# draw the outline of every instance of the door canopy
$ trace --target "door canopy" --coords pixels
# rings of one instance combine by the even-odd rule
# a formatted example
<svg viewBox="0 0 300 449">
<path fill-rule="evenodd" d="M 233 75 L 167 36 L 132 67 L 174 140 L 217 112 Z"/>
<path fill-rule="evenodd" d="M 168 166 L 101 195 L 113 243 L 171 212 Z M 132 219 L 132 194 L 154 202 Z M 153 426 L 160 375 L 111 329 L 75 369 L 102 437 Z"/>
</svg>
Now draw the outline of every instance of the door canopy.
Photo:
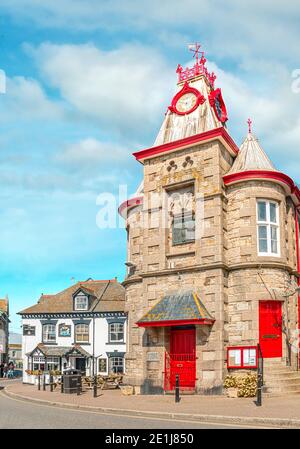
<svg viewBox="0 0 300 449">
<path fill-rule="evenodd" d="M 189 292 L 174 294 L 163 297 L 160 301 L 141 318 L 136 324 L 140 327 L 151 327 L 174 326 L 180 326 L 193 324 L 196 325 L 212 325 L 215 320 L 209 313 L 196 293 L 192 292 Z"/>
</svg>

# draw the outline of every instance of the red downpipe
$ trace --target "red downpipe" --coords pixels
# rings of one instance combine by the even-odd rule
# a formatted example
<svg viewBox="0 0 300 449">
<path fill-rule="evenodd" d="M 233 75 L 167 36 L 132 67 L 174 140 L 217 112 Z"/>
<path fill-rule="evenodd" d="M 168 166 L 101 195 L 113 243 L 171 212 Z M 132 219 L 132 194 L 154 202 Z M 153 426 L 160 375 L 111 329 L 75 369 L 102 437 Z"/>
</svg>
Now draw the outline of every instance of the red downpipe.
<svg viewBox="0 0 300 449">
<path fill-rule="evenodd" d="M 297 265 L 297 270 L 300 275 L 300 256 L 299 237 L 299 217 L 298 212 L 296 206 L 295 209 L 295 227 L 296 241 L 296 245 Z M 298 296 L 298 329 L 300 332 L 300 293 Z M 300 356 L 300 352 L 299 350 L 298 356 L 298 368 L 300 368 L 300 361 L 299 354 Z M 298 281 L 298 286 L 300 286 L 300 279 L 298 276 L 297 283 Z M 299 348 L 300 350 L 300 342 L 299 344 Z"/>
</svg>

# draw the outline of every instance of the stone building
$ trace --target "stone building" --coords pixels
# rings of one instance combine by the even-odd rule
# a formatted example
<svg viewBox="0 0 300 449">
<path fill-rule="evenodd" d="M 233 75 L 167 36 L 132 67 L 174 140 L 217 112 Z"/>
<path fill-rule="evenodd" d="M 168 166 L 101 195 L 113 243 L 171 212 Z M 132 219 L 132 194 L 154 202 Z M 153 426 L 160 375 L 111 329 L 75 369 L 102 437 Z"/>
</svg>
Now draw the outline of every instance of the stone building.
<svg viewBox="0 0 300 449">
<path fill-rule="evenodd" d="M 134 153 L 135 158 L 143 165 L 144 179 L 136 194 L 120 206 L 119 212 L 126 220 L 128 248 L 127 261 L 128 272 L 124 284 L 126 291 L 126 310 L 128 314 L 128 345 L 126 357 L 126 379 L 142 393 L 160 393 L 174 389 L 176 373 L 180 376 L 181 386 L 199 393 L 222 393 L 224 379 L 230 366 L 255 368 L 257 361 L 256 346 L 260 343 L 263 357 L 294 370 L 298 368 L 297 343 L 292 344 L 298 329 L 299 241 L 299 215 L 300 193 L 292 179 L 275 168 L 252 132 L 250 120 L 248 135 L 239 149 L 226 129 L 227 113 L 221 90 L 215 87 L 216 75 L 208 72 L 204 55 L 199 59 L 197 47 L 194 67 L 184 69 L 178 65 L 178 88 L 164 119 L 153 147 Z"/>
</svg>

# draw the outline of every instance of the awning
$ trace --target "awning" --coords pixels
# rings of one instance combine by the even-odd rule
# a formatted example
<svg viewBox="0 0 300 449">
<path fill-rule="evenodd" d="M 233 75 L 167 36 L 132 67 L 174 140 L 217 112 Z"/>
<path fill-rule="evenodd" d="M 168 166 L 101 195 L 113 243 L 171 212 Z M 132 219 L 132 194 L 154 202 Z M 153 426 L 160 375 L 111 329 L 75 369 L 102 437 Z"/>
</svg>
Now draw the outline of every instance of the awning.
<svg viewBox="0 0 300 449">
<path fill-rule="evenodd" d="M 191 291 L 189 292 L 181 293 L 169 295 L 164 297 L 137 322 L 138 327 L 150 327 L 173 326 L 178 326 L 194 324 L 195 325 L 212 325 L 215 320 L 206 309 L 199 297 L 197 293 Z"/>
</svg>

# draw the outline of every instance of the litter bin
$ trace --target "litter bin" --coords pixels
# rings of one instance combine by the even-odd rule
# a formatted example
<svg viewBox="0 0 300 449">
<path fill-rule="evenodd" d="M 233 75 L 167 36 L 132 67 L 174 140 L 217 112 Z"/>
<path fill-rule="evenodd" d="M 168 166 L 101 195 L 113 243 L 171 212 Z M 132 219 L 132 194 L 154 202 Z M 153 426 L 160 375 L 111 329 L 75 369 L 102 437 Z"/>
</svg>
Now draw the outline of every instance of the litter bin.
<svg viewBox="0 0 300 449">
<path fill-rule="evenodd" d="M 64 371 L 63 376 L 63 392 L 67 394 L 77 393 L 79 388 L 81 387 L 81 373 L 79 370 L 72 369 Z"/>
</svg>

